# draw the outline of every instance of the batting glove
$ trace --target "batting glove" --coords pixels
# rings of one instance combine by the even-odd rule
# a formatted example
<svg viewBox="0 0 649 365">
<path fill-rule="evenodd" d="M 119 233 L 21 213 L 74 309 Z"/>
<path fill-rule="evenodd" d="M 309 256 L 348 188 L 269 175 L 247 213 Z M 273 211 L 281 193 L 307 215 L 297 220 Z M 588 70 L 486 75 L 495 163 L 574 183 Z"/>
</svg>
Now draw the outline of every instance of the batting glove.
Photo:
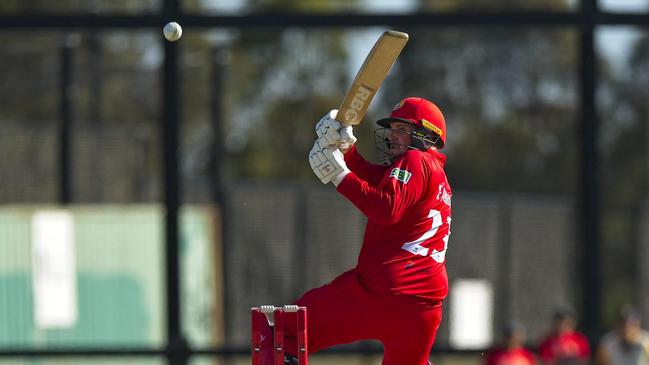
<svg viewBox="0 0 649 365">
<path fill-rule="evenodd" d="M 315 128 L 318 137 L 322 146 L 335 146 L 344 150 L 351 148 L 356 143 L 357 139 L 353 134 L 353 130 L 352 126 L 344 126 L 335 119 L 338 111 L 337 109 L 333 109 L 317 122 Z"/>
<path fill-rule="evenodd" d="M 309 161 L 313 171 L 323 184 L 332 182 L 336 187 L 350 172 L 345 163 L 342 152 L 334 146 L 322 147 L 318 139 L 315 143 L 309 154 Z"/>
</svg>

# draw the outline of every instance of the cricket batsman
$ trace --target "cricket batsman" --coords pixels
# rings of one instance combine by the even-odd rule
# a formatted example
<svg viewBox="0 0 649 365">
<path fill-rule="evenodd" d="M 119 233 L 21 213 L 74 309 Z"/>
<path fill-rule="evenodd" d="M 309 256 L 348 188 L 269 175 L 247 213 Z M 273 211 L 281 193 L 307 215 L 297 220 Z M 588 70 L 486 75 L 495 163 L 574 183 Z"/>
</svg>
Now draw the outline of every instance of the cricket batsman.
<svg viewBox="0 0 649 365">
<path fill-rule="evenodd" d="M 293 304 L 307 307 L 309 317 L 307 323 L 309 352 L 315 352 L 336 345 L 369 339 L 380 341 L 384 348 L 383 365 L 428 365 L 428 359 L 442 316 L 442 302 L 448 292 L 448 281 L 445 266 L 445 257 L 450 233 L 452 193 L 444 169 L 446 156 L 438 151 L 445 146 L 446 126 L 442 112 L 434 103 L 419 97 L 409 97 L 400 101 L 393 109 L 390 116 L 376 122 L 385 130 L 389 165 L 376 165 L 365 160 L 356 149 L 352 126 L 342 126 L 336 119 L 337 110 L 330 111 L 316 125 L 317 140 L 309 154 L 310 164 L 315 174 L 324 184 L 332 183 L 338 192 L 350 201 L 366 216 L 368 221 L 356 267 L 342 274 L 326 285 L 307 292 Z M 294 333 L 295 325 L 287 322 L 285 327 L 286 339 L 286 364 L 294 364 L 297 346 Z"/>
</svg>

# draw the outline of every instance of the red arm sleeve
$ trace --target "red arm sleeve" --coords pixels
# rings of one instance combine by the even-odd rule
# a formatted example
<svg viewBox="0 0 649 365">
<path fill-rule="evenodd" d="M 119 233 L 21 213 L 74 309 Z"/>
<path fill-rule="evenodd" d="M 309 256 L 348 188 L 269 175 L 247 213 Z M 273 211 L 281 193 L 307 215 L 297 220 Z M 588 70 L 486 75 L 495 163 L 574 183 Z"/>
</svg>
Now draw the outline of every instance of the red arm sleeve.
<svg viewBox="0 0 649 365">
<path fill-rule="evenodd" d="M 351 149 L 344 154 L 345 161 L 349 169 L 362 180 L 367 181 L 370 185 L 375 186 L 377 185 L 387 169 L 387 166 L 372 164 L 365 160 L 358 152 L 355 145 L 351 147 Z"/>
<path fill-rule="evenodd" d="M 392 224 L 400 221 L 408 208 L 418 201 L 425 191 L 428 178 L 424 171 L 423 160 L 418 151 L 409 151 L 391 167 L 391 172 L 375 187 L 370 185 L 353 172 L 347 175 L 343 181 L 338 185 L 337 190 L 348 199 L 370 220 L 383 225 Z"/>
</svg>

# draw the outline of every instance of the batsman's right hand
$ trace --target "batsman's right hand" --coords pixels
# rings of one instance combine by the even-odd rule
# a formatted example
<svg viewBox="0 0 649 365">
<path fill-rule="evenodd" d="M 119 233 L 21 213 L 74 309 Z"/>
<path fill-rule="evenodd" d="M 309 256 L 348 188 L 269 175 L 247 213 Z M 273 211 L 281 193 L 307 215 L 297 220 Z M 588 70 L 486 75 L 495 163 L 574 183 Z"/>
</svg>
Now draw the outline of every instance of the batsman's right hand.
<svg viewBox="0 0 649 365">
<path fill-rule="evenodd" d="M 319 143 L 324 147 L 330 146 L 334 146 L 344 151 L 352 147 L 356 143 L 357 139 L 353 134 L 353 130 L 352 126 L 344 126 L 335 119 L 338 111 L 337 109 L 333 109 L 318 121 L 315 128 Z"/>
</svg>

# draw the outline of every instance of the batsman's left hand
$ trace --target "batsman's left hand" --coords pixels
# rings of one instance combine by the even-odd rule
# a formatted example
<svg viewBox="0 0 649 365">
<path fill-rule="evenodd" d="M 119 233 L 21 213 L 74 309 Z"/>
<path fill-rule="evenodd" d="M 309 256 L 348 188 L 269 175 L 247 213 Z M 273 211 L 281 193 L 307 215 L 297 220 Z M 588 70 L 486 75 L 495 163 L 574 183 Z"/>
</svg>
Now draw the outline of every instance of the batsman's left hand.
<svg viewBox="0 0 649 365">
<path fill-rule="evenodd" d="M 309 154 L 309 161 L 313 171 L 324 185 L 332 181 L 336 187 L 351 171 L 347 168 L 342 152 L 334 146 L 327 146 L 323 148 L 319 140 L 315 142 Z"/>
<path fill-rule="evenodd" d="M 330 111 L 318 121 L 315 127 L 317 135 L 321 145 L 324 147 L 333 146 L 340 148 L 342 150 L 346 150 L 352 147 L 356 143 L 357 139 L 353 134 L 353 130 L 352 126 L 344 126 L 335 119 L 338 111 L 336 108 Z"/>
</svg>

